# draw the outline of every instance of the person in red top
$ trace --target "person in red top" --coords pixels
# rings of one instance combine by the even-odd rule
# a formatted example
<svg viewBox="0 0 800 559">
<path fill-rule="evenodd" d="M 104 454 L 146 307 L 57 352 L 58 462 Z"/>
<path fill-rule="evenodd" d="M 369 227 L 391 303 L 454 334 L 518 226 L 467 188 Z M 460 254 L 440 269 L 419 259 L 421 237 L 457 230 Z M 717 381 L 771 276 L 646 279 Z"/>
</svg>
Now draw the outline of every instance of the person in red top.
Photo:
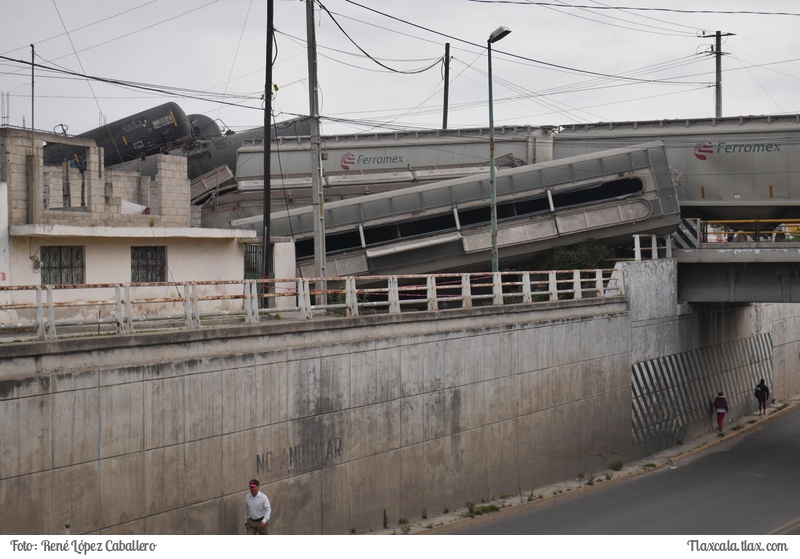
<svg viewBox="0 0 800 559">
<path fill-rule="evenodd" d="M 724 420 L 725 416 L 729 409 L 727 399 L 723 396 L 723 392 L 720 391 L 714 401 L 713 406 L 716 413 L 718 429 L 721 433 L 724 425 Z"/>
</svg>

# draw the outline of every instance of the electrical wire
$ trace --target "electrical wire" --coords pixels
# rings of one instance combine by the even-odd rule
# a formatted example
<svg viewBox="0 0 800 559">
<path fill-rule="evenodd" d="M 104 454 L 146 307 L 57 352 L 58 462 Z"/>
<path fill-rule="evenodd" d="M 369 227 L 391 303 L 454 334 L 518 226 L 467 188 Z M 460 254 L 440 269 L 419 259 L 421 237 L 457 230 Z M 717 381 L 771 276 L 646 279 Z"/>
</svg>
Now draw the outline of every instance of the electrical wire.
<svg viewBox="0 0 800 559">
<path fill-rule="evenodd" d="M 324 54 L 317 50 L 317 55 L 322 58 L 326 59 L 351 68 L 365 71 L 385 74 L 390 73 L 398 73 L 391 70 L 370 68 L 363 66 L 359 66 Z M 304 40 L 288 34 L 279 32 L 276 30 L 275 34 L 279 34 L 291 40 L 300 47 L 307 48 Z M 318 49 L 330 50 L 339 53 L 350 56 L 358 56 L 358 55 L 337 49 L 333 49 L 329 47 L 321 47 L 318 44 Z M 441 57 L 435 60 L 427 69 L 435 66 L 441 62 Z M 417 61 L 424 60 L 428 61 L 431 59 L 417 59 L 413 60 L 391 59 L 395 61 Z"/>
<path fill-rule="evenodd" d="M 779 16 L 800 16 L 800 13 L 782 12 L 753 11 L 747 10 L 719 10 L 667 8 L 624 6 L 606 6 L 604 5 L 596 6 L 571 4 L 573 5 L 564 5 L 563 3 L 545 2 L 541 2 L 530 0 L 466 0 L 469 2 L 491 4 L 508 4 L 564 7 L 599 10 L 618 10 L 662 12 L 688 14 L 707 14 L 730 15 L 756 15 Z"/>
<path fill-rule="evenodd" d="M 590 75 L 599 77 L 612 78 L 642 83 L 662 84 L 675 83 L 669 80 L 647 80 L 630 77 L 621 76 L 588 70 L 584 70 L 558 64 L 543 61 L 499 50 L 493 50 L 493 54 L 501 54 L 514 59 L 522 60 L 553 69 L 559 69 L 580 74 Z M 369 7 L 359 3 L 354 0 L 345 0 L 346 2 L 380 15 L 394 20 L 458 42 L 481 48 L 482 45 L 440 32 Z M 688 84 L 684 83 L 683 85 L 702 85 L 700 84 Z"/>
<path fill-rule="evenodd" d="M 56 0 L 52 0 L 53 6 L 57 14 L 77 60 L 82 71 L 85 75 L 86 72 L 80 57 L 75 47 L 70 33 L 67 29 L 62 16 L 58 8 Z M 108 134 L 110 140 L 119 158 L 122 159 L 118 144 L 107 125 L 104 128 Z M 101 114 L 103 113 L 102 108 L 92 86 L 91 80 L 87 79 L 86 82 L 91 92 L 96 105 Z"/>
<path fill-rule="evenodd" d="M 145 3 L 112 15 L 75 28 L 67 32 L 52 36 L 42 40 L 34 41 L 35 44 L 39 45 L 75 32 L 84 30 L 99 24 L 104 23 L 116 18 L 157 2 L 159 0 L 151 0 Z M 1 53 L 5 55 L 18 50 L 26 49 L 30 45 L 23 45 L 23 46 Z"/>
<path fill-rule="evenodd" d="M 250 0 L 240 33 L 229 72 L 227 81 L 226 81 L 223 93 L 223 97 L 226 96 L 237 57 L 241 46 L 242 40 L 252 6 L 253 0 Z M 223 107 L 221 105 L 218 109 L 217 119 L 220 117 Z"/>
<path fill-rule="evenodd" d="M 441 59 L 437 59 L 435 62 L 428 66 L 414 70 L 406 71 L 398 70 L 390 67 L 382 63 L 368 53 L 356 43 L 342 27 L 336 19 L 320 1 L 321 0 L 315 0 L 315 3 L 321 7 L 328 15 L 334 23 L 351 43 L 369 59 L 378 65 L 394 73 L 411 75 L 409 74 L 418 74 L 426 71 L 438 65 Z"/>
<path fill-rule="evenodd" d="M 87 79 L 121 87 L 176 97 L 212 102 L 249 109 L 260 110 L 260 108 L 229 102 L 218 98 L 223 96 L 218 93 L 214 93 L 198 90 L 168 86 L 164 86 L 99 77 L 72 71 L 65 69 L 52 67 L 0 55 L 0 59 L 23 65 L 28 67 L 32 66 L 36 68 L 81 79 Z M 244 96 L 238 96 L 244 100 L 257 100 Z M 229 94 L 223 97 L 233 97 Z"/>
<path fill-rule="evenodd" d="M 653 17 L 641 14 L 636 12 L 630 13 L 623 8 L 616 8 L 617 9 L 629 15 L 648 20 L 655 21 L 659 23 L 689 29 L 696 30 L 695 27 L 685 25 L 658 19 Z M 603 3 L 598 0 L 591 0 L 594 5 L 603 6 L 609 9 L 615 8 L 615 7 Z"/>
<path fill-rule="evenodd" d="M 563 2 L 558 3 L 564 4 L 563 8 L 551 6 L 541 6 L 547 9 L 565 15 L 589 21 L 593 23 L 624 29 L 630 31 L 669 36 L 678 36 L 683 37 L 696 35 L 693 33 L 683 32 L 679 33 L 649 25 L 642 24 L 642 27 L 651 28 L 655 30 L 647 29 L 638 29 L 634 27 L 620 25 L 579 15 L 567 9 L 573 7 Z M 592 15 L 596 15 L 605 18 L 630 24 L 629 21 L 606 14 L 602 13 L 595 14 L 582 6 L 577 10 L 588 12 Z"/>
<path fill-rule="evenodd" d="M 764 87 L 761 83 L 744 63 L 738 56 L 733 53 L 728 45 L 728 49 L 731 51 L 731 55 L 741 64 L 743 69 L 745 69 L 750 76 L 762 90 L 766 95 L 778 108 L 780 112 L 783 112 L 783 109 L 780 105 L 770 93 L 768 89 Z"/>
</svg>

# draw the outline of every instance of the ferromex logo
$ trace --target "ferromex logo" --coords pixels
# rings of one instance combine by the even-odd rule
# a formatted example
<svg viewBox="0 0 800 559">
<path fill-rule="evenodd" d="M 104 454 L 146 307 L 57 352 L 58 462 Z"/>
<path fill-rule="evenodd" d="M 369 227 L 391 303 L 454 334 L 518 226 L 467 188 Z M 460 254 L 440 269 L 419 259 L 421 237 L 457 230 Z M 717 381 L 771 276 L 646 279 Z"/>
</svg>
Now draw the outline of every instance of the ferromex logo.
<svg viewBox="0 0 800 559">
<path fill-rule="evenodd" d="M 343 170 L 348 171 L 355 166 L 366 167 L 374 167 L 384 165 L 391 167 L 404 164 L 404 157 L 396 155 L 392 156 L 368 156 L 361 154 L 357 155 L 350 152 L 343 154 L 340 164 Z"/>
<path fill-rule="evenodd" d="M 733 154 L 744 153 L 769 153 L 780 152 L 780 145 L 776 143 L 739 143 L 719 142 L 715 145 L 713 141 L 707 140 L 694 145 L 694 155 L 698 160 L 706 161 L 710 155 L 717 153 Z"/>
</svg>

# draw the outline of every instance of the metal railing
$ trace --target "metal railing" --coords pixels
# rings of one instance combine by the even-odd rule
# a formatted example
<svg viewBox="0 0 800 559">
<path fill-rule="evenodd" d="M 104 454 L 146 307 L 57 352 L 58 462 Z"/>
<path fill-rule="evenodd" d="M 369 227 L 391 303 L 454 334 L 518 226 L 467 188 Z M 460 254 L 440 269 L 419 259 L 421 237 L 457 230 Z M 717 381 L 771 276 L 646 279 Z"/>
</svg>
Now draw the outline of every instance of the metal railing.
<svg viewBox="0 0 800 559">
<path fill-rule="evenodd" d="M 492 305 L 500 306 L 548 301 L 599 298 L 624 294 L 622 269 L 610 269 L 385 276 L 372 276 L 214 281 L 42 286 L 0 286 L 0 333 L 5 341 L 30 339 L 43 340 L 77 336 L 122 334 L 137 331 L 192 329 L 233 324 L 253 324 L 278 318 L 304 320 L 324 316 L 354 316 L 386 313 L 390 314 Z"/>
</svg>

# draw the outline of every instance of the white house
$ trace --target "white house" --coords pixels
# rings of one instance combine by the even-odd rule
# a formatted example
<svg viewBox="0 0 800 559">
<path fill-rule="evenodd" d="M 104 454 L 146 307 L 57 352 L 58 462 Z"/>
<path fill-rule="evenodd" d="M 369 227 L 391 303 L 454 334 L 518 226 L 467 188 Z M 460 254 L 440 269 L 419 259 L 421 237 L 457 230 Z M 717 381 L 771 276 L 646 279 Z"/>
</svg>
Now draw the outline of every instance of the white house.
<svg viewBox="0 0 800 559">
<path fill-rule="evenodd" d="M 251 230 L 200 228 L 199 208 L 190 205 L 190 187 L 184 156 L 157 155 L 158 172 L 153 180 L 134 171 L 117 171 L 102 167 L 103 155 L 93 140 L 12 128 L 2 127 L 0 131 L 0 305 L 0 324 L 16 321 L 13 304 L 30 303 L 35 295 L 34 286 L 118 284 L 149 284 L 132 289 L 168 299 L 176 286 L 163 286 L 163 295 L 158 294 L 159 284 L 170 282 L 214 282 L 244 280 L 245 276 L 245 245 L 259 243 L 256 232 Z M 198 286 L 207 294 L 220 297 L 218 307 L 241 306 L 241 300 L 225 299 L 224 295 L 242 292 L 242 283 L 221 284 Z M 68 144 L 73 158 L 56 165 L 43 165 L 45 144 Z M 58 289 L 58 302 L 98 299 L 97 289 Z M 81 315 L 80 306 L 68 311 L 63 306 L 59 313 Z"/>
</svg>

